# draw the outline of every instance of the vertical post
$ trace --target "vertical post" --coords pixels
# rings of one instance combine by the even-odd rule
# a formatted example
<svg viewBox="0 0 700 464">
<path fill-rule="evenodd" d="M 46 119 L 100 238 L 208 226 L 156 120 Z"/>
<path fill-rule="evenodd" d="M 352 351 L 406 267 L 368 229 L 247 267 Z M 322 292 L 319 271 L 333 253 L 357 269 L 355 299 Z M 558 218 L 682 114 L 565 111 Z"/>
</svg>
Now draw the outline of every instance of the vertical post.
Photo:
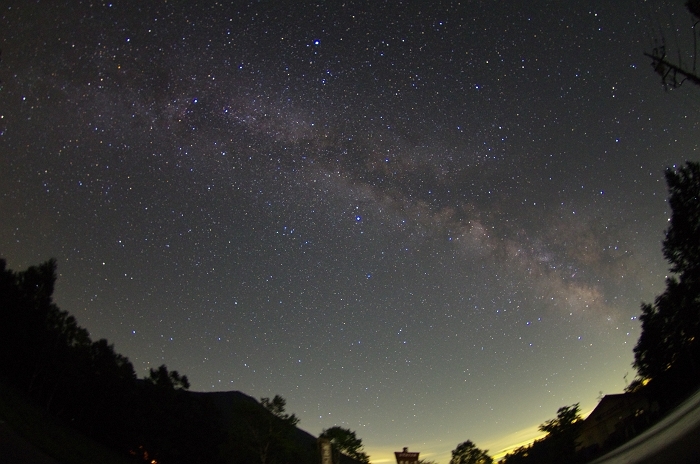
<svg viewBox="0 0 700 464">
<path fill-rule="evenodd" d="M 332 453 L 332 448 L 330 440 L 326 438 L 319 438 L 318 441 L 320 449 L 321 460 L 321 464 L 333 464 Z"/>
</svg>

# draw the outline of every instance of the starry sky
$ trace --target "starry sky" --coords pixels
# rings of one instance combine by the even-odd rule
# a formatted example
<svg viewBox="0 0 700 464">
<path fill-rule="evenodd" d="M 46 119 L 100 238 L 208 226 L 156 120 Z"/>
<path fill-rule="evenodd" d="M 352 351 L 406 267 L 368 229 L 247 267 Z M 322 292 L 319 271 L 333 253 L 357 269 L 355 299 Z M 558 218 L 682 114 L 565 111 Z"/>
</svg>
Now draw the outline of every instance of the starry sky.
<svg viewBox="0 0 700 464">
<path fill-rule="evenodd" d="M 444 464 L 457 444 L 468 439 L 492 454 L 537 436 L 537 425 L 555 416 L 557 408 L 578 402 L 589 412 L 601 394 L 621 392 L 634 375 L 632 349 L 639 335 L 639 305 L 662 291 L 667 270 L 660 244 L 669 215 L 663 171 L 667 166 L 700 159 L 700 92 L 688 84 L 666 92 L 643 53 L 666 41 L 667 49 L 686 60 L 691 21 L 681 1 L 635 0 L 579 2 L 413 1 L 292 2 L 100 1 L 7 1 L 0 8 L 0 255 L 17 271 L 55 256 L 60 274 L 54 299 L 97 339 L 106 338 L 131 360 L 140 376 L 162 363 L 187 375 L 195 391 L 239 390 L 254 397 L 282 395 L 304 429 L 315 435 L 336 424 L 357 431 L 374 463 L 394 462 L 393 452 L 404 447 Z"/>
</svg>

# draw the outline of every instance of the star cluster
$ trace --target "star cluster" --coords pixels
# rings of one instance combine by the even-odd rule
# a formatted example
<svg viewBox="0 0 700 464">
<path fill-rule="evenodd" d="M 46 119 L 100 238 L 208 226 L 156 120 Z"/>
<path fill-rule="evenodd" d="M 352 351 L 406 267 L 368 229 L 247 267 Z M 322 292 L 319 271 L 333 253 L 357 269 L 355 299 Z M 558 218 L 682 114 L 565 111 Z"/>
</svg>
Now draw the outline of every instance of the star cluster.
<svg viewBox="0 0 700 464">
<path fill-rule="evenodd" d="M 600 392 L 618 393 L 632 377 L 632 349 L 639 333 L 639 305 L 661 291 L 667 270 L 659 247 L 668 215 L 663 168 L 698 156 L 700 93 L 686 87 L 665 93 L 641 53 L 670 29 L 682 45 L 686 16 L 681 6 L 628 1 L 597 5 L 559 4 L 542 0 L 520 5 L 485 0 L 465 2 L 163 2 L 81 1 L 45 3 L 11 2 L 0 10 L 0 254 L 17 270 L 56 256 L 60 275 L 55 299 L 97 338 L 106 337 L 143 372 L 163 363 L 188 375 L 194 390 L 239 390 L 256 397 L 282 395 L 305 429 L 314 434 L 336 424 L 356 431 L 374 462 L 390 461 L 404 445 L 442 462 L 457 443 L 469 439 L 494 453 L 529 436 L 561 406 L 580 402 L 584 410 L 592 408 Z"/>
</svg>

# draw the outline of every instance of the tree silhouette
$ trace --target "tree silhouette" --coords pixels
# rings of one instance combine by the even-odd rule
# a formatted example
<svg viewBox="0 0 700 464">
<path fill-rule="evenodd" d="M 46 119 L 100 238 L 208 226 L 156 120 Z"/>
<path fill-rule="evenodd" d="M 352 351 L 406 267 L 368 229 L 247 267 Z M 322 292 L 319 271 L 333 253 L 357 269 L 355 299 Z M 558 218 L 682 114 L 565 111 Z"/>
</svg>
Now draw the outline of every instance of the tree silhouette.
<svg viewBox="0 0 700 464">
<path fill-rule="evenodd" d="M 190 386 L 187 377 L 184 375 L 181 376 L 177 371 L 169 371 L 165 365 L 161 365 L 158 369 L 149 369 L 149 375 L 145 380 L 158 388 L 168 390 L 188 390 Z"/>
<path fill-rule="evenodd" d="M 456 449 L 452 451 L 452 456 L 449 464 L 492 464 L 493 460 L 487 453 L 488 450 L 482 450 L 476 447 L 474 443 L 468 440 L 459 444 Z"/>
<path fill-rule="evenodd" d="M 556 418 L 546 421 L 537 428 L 543 432 L 547 432 L 549 436 L 556 436 L 570 433 L 574 425 L 581 420 L 579 403 L 569 406 L 565 406 L 558 409 Z"/>
<path fill-rule="evenodd" d="M 293 414 L 289 414 L 285 412 L 286 400 L 277 394 L 274 398 L 261 398 L 259 405 L 254 403 L 246 404 L 240 412 L 242 420 L 238 420 L 231 424 L 229 429 L 228 438 L 221 448 L 221 455 L 228 463 L 246 463 L 257 462 L 261 464 L 281 464 L 304 461 L 303 451 L 295 440 L 296 426 L 300 420 Z"/>
<path fill-rule="evenodd" d="M 286 402 L 281 396 L 245 401 L 233 408 L 233 416 L 223 414 L 224 408 L 214 403 L 209 396 L 190 392 L 188 378 L 162 365 L 149 371 L 145 378 L 138 379 L 132 364 L 104 339 L 92 341 L 87 330 L 81 327 L 73 316 L 53 303 L 53 293 L 56 280 L 56 263 L 54 259 L 20 272 L 8 270 L 6 260 L 0 259 L 0 383 L 67 426 L 72 427 L 126 457 L 130 456 L 138 462 L 157 462 L 161 464 L 214 464 L 224 462 L 274 464 L 317 462 L 315 439 L 294 427 L 299 421 L 296 416 L 285 412 Z M 224 424 L 224 417 L 233 418 L 232 423 Z"/>
<path fill-rule="evenodd" d="M 641 317 L 642 331 L 634 350 L 635 359 L 634 364 L 639 376 L 646 381 L 654 381 L 665 390 L 671 389 L 685 391 L 700 383 L 700 272 L 700 163 L 687 162 L 683 167 L 666 170 L 666 179 L 670 195 L 671 218 L 663 243 L 663 254 L 670 264 L 671 276 L 667 277 L 665 291 L 655 299 L 654 304 L 643 303 Z"/>
<path fill-rule="evenodd" d="M 665 39 L 662 35 L 661 43 L 650 52 L 645 52 L 644 55 L 652 59 L 652 66 L 655 72 L 661 76 L 663 84 L 665 88 L 679 88 L 686 80 L 696 85 L 700 85 L 700 74 L 698 74 L 696 65 L 697 57 L 697 44 L 699 31 L 696 28 L 700 22 L 700 0 L 687 0 L 686 6 L 691 15 L 694 19 L 694 23 L 692 28 L 694 47 L 692 56 L 693 64 L 689 67 L 681 61 L 681 52 L 680 48 L 677 50 L 678 58 L 677 64 L 673 62 L 668 58 L 665 44 Z"/>
<path fill-rule="evenodd" d="M 583 422 L 581 417 L 579 403 L 569 406 L 565 406 L 558 409 L 556 418 L 547 421 L 539 426 L 539 430 L 548 433 L 545 437 L 534 442 L 529 446 L 520 447 L 507 455 L 501 462 L 506 464 L 525 463 L 551 464 L 560 463 L 572 463 L 579 462 L 576 453 L 577 439 Z"/>
<path fill-rule="evenodd" d="M 260 404 L 274 416 L 287 425 L 292 426 L 296 426 L 300 420 L 293 414 L 289 414 L 285 413 L 286 401 L 281 395 L 277 395 L 271 400 L 266 397 L 261 398 Z"/>
<path fill-rule="evenodd" d="M 319 438 L 327 438 L 331 443 L 334 453 L 334 462 L 340 462 L 340 453 L 344 454 L 358 461 L 369 464 L 369 456 L 361 450 L 363 447 L 361 439 L 357 438 L 356 433 L 350 430 L 337 426 L 322 430 Z"/>
<path fill-rule="evenodd" d="M 54 417 L 119 452 L 149 457 L 164 464 L 216 462 L 217 446 L 224 438 L 217 414 L 200 399 L 189 394 L 187 378 L 162 366 L 155 370 L 144 380 L 137 379 L 132 365 L 126 357 L 118 354 L 106 340 L 92 341 L 87 330 L 79 326 L 74 317 L 53 303 L 53 294 L 56 277 L 56 261 L 50 260 L 21 272 L 14 272 L 6 268 L 6 260 L 0 259 L 0 380 Z"/>
<path fill-rule="evenodd" d="M 569 406 L 565 406 L 558 409 L 556 418 L 545 422 L 539 426 L 539 430 L 548 434 L 543 440 L 547 445 L 549 449 L 549 455 L 556 455 L 561 462 L 572 462 L 576 451 L 578 437 L 582 423 L 582 418 L 580 414 L 580 410 L 579 403 Z"/>
<path fill-rule="evenodd" d="M 700 280 L 700 216 L 700 163 L 694 162 L 687 162 L 685 166 L 678 169 L 666 169 L 666 179 L 670 194 L 669 201 L 672 212 L 670 223 L 663 245 L 663 252 L 665 257 L 671 264 L 671 272 L 678 274 L 681 281 L 690 285 L 697 284 Z"/>
</svg>

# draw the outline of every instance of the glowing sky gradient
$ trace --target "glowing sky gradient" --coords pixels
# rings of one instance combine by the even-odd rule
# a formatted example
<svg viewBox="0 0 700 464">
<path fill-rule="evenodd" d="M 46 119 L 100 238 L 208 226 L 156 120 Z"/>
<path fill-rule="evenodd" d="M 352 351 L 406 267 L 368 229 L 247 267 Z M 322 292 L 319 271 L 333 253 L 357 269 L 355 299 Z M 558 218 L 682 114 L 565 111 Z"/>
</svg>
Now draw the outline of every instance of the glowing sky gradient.
<svg viewBox="0 0 700 464">
<path fill-rule="evenodd" d="M 578 402 L 589 412 L 601 393 L 619 393 L 634 376 L 631 352 L 639 334 L 639 305 L 662 291 L 667 268 L 660 250 L 668 214 L 663 168 L 700 157 L 700 92 L 688 85 L 666 93 L 642 52 L 652 50 L 664 33 L 669 50 L 686 43 L 691 22 L 682 6 L 660 1 L 560 2 L 537 0 L 526 2 L 193 2 L 155 1 L 4 2 L 0 10 L 0 255 L 17 271 L 55 256 L 60 271 L 55 300 L 97 338 L 105 337 L 133 362 L 140 375 L 162 363 L 187 375 L 195 391 L 238 390 L 255 397 L 282 395 L 304 429 L 315 435 L 336 424 L 356 431 L 373 462 L 394 462 L 393 452 L 406 446 L 444 464 L 457 444 L 468 439 L 493 453 L 536 436 L 536 425 L 555 416 L 558 407 Z"/>
</svg>

